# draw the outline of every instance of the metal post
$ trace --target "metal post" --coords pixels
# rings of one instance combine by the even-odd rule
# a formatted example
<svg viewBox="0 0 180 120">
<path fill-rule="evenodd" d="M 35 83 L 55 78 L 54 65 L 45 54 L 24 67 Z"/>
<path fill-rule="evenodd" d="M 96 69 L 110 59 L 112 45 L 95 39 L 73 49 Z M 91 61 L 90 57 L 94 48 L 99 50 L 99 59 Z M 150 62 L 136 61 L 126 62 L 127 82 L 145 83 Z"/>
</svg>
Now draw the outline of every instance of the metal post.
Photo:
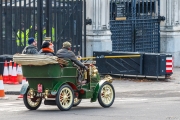
<svg viewBox="0 0 180 120">
<path fill-rule="evenodd" d="M 8 14 L 5 14 L 5 20 L 4 18 L 5 22 L 4 20 L 5 24 L 5 33 L 4 46 L 2 47 L 7 48 L 8 48 L 8 42 L 7 44 L 8 38 L 7 40 L 8 32 L 8 28 L 7 30 L 8 26 L 7 28 L 8 24 L 8 20 L 7 17 L 8 19 Z M 5 1 L 5 11 L 7 12 L 8 11 L 7 6 L 7 1 Z M 4 54 L 7 54 L 8 52 L 8 50 L 6 49 L 4 49 Z"/>
<path fill-rule="evenodd" d="M 1 28 L 0 35 L 0 55 L 3 54 L 3 42 L 2 31 L 3 33 L 2 26 L 2 18 L 3 20 L 2 13 L 2 8 L 3 4 L 2 6 L 2 0 L 0 2 L 0 30 Z"/>
<path fill-rule="evenodd" d="M 158 29 L 159 33 L 158 38 L 158 46 L 159 50 L 158 48 L 158 53 L 160 53 L 160 24 L 158 24 Z M 160 16 L 160 0 L 158 0 L 158 16 Z"/>
<path fill-rule="evenodd" d="M 84 57 L 86 57 L 86 0 L 84 0 Z"/>
<path fill-rule="evenodd" d="M 23 9 L 24 7 L 23 12 L 23 18 L 24 22 L 23 20 L 24 24 L 24 32 L 23 30 L 24 34 L 24 46 L 26 46 L 26 37 L 30 37 L 26 35 L 26 29 L 28 29 L 27 26 L 26 16 L 24 15 L 28 14 L 26 12 L 26 0 L 24 0 L 24 4 Z"/>
<path fill-rule="evenodd" d="M 83 12 L 79 12 L 79 17 L 78 22 L 79 20 L 79 26 L 82 26 L 80 27 L 79 27 L 78 32 L 79 30 L 78 35 L 78 44 L 79 42 L 78 47 L 78 55 L 79 53 L 82 57 L 82 36 L 81 38 L 82 34 L 83 27 L 82 29 L 83 25 Z M 80 3 L 81 9 L 79 10 L 83 11 L 83 0 L 80 0 Z M 84 22 L 84 24 L 85 24 L 85 23 Z M 81 40 L 80 41 L 80 39 L 81 39 Z"/>
<path fill-rule="evenodd" d="M 11 55 L 13 52 L 13 47 L 14 49 L 13 45 L 12 34 L 13 29 L 12 31 L 13 27 L 12 29 L 12 22 L 11 20 L 10 29 L 10 39 L 9 44 L 10 42 L 9 47 Z M 12 21 L 12 0 L 10 0 L 10 7 L 11 5 L 10 12 L 10 18 Z"/>
<path fill-rule="evenodd" d="M 41 45 L 43 40 L 42 39 L 42 10 L 43 4 L 43 0 L 38 0 L 37 3 L 37 21 L 38 25 L 37 23 L 38 28 L 37 32 L 38 30 L 38 39 L 37 44 L 38 42 L 38 47 L 39 49 Z"/>
<path fill-rule="evenodd" d="M 158 81 L 159 71 L 159 58 L 157 54 L 156 58 L 157 62 L 156 60 L 157 63 L 156 70 L 157 81 Z"/>
<path fill-rule="evenodd" d="M 51 5 L 50 0 L 46 0 L 46 15 L 47 13 L 46 20 L 46 36 L 50 37 L 49 36 L 49 17 L 50 19 L 49 14 L 49 5 L 50 3 Z"/>
</svg>

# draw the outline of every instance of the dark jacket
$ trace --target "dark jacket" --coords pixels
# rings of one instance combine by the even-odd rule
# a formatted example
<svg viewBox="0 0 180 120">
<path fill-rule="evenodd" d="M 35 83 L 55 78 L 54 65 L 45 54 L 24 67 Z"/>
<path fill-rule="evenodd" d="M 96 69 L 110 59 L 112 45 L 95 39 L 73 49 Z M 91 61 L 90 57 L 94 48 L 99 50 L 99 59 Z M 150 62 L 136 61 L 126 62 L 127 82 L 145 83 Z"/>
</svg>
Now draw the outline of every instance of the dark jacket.
<svg viewBox="0 0 180 120">
<path fill-rule="evenodd" d="M 39 54 L 44 55 L 54 56 L 56 55 L 52 52 L 44 51 L 43 53 L 43 51 Z"/>
<path fill-rule="evenodd" d="M 22 50 L 22 54 L 38 54 L 37 47 L 33 46 L 35 45 L 30 45 L 26 47 L 25 47 L 23 51 Z"/>
<path fill-rule="evenodd" d="M 68 58 L 69 59 L 77 65 L 83 68 L 86 67 L 79 61 L 78 61 L 74 53 L 71 51 L 65 48 L 61 48 L 63 49 L 58 50 L 56 55 L 58 56 L 56 57 L 63 58 Z"/>
</svg>

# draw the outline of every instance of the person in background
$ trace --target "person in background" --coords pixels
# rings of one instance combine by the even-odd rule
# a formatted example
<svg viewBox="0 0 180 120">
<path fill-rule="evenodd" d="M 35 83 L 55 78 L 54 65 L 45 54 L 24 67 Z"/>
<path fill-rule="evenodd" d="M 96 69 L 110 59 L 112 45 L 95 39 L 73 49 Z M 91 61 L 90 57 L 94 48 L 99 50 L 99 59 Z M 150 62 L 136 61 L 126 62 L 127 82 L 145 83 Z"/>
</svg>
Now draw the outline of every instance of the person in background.
<svg viewBox="0 0 180 120">
<path fill-rule="evenodd" d="M 32 37 L 28 39 L 28 43 L 29 45 L 25 47 L 23 51 L 22 50 L 22 54 L 38 54 L 37 47 L 37 41 L 33 38 Z"/>
<path fill-rule="evenodd" d="M 52 39 L 52 43 L 55 42 L 55 29 L 56 28 L 52 27 L 51 32 L 51 36 L 52 34 L 50 42 Z M 43 26 L 43 32 L 42 30 L 43 34 L 43 39 L 44 41 L 47 37 L 46 34 L 46 23 L 44 23 Z"/>
<path fill-rule="evenodd" d="M 55 56 L 54 51 L 54 45 L 50 42 L 47 41 L 43 42 L 41 49 L 42 47 L 41 51 L 42 50 L 40 54 L 43 55 Z"/>
<path fill-rule="evenodd" d="M 17 34 L 16 34 L 16 44 L 17 44 L 17 46 L 21 47 L 28 46 L 29 29 L 25 30 L 25 28 L 24 28 L 24 23 L 21 23 L 21 30 L 18 30 Z M 25 42 L 25 41 L 27 41 Z M 26 44 L 25 43 L 26 43 Z"/>
</svg>

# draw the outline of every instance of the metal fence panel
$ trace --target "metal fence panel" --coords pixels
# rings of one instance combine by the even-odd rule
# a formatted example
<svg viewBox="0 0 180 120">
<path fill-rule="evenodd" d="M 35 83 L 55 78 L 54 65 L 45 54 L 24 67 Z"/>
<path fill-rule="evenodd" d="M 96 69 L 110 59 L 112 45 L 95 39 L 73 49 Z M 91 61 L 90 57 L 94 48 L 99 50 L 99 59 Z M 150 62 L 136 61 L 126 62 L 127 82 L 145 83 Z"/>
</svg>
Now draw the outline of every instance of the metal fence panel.
<svg viewBox="0 0 180 120">
<path fill-rule="evenodd" d="M 159 33 L 160 27 L 160 19 L 159 21 L 160 13 L 160 1 L 158 0 L 111 0 L 110 7 L 111 5 L 110 14 L 110 29 L 112 33 L 111 39 L 113 44 L 112 47 L 113 51 L 117 51 L 136 52 L 146 52 L 155 53 L 160 52 L 160 31 Z"/>
<path fill-rule="evenodd" d="M 132 36 L 133 36 L 134 32 L 133 29 L 134 31 L 134 26 L 132 21 L 130 20 L 126 20 L 128 21 L 112 21 L 110 22 L 111 26 L 111 29 L 110 27 L 112 34 L 111 38 L 112 40 L 112 47 L 113 45 L 112 50 L 115 51 L 132 51 L 134 50 L 133 41 L 134 40 Z"/>
<path fill-rule="evenodd" d="M 69 41 L 72 42 L 72 50 L 77 54 L 82 54 L 82 26 L 85 20 L 83 17 L 84 12 L 83 11 L 83 3 L 86 0 L 4 0 L 0 2 L 0 54 L 11 54 L 20 53 L 26 45 L 28 37 L 33 37 L 37 38 L 38 43 L 38 47 L 40 50 L 43 39 L 50 36 L 55 47 L 55 52 L 62 47 L 62 43 L 65 41 Z M 17 40 L 19 40 L 21 44 L 17 46 Z M 24 33 L 24 35 L 20 34 L 18 36 L 17 32 Z"/>
<path fill-rule="evenodd" d="M 159 34 L 160 36 L 159 27 L 159 20 L 156 19 L 152 20 L 147 19 L 145 20 L 137 20 L 135 26 L 136 30 L 135 28 L 135 51 L 142 52 L 155 53 L 159 52 L 159 47 L 160 49 L 159 45 L 160 43 Z"/>
</svg>

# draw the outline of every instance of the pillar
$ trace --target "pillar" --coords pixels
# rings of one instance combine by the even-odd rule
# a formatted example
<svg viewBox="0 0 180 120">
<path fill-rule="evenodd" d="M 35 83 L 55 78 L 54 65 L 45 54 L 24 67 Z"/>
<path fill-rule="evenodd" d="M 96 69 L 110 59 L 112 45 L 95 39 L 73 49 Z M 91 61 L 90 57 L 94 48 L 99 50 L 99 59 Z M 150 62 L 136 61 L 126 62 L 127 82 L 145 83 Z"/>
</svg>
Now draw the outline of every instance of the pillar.
<svg viewBox="0 0 180 120">
<path fill-rule="evenodd" d="M 86 56 L 93 56 L 93 51 L 112 51 L 112 45 L 110 28 L 109 24 L 109 16 L 110 4 L 110 0 L 86 0 L 86 18 L 92 19 L 92 25 L 87 25 L 86 28 Z"/>
<path fill-rule="evenodd" d="M 180 56 L 180 6 L 180 1 L 178 0 L 161 0 L 160 6 L 161 11 L 160 15 L 163 16 L 165 16 L 166 20 L 163 22 L 161 22 L 161 42 L 161 53 L 169 53 L 173 55 L 174 59 L 174 66 L 176 67 L 180 67 L 180 60 L 179 62 Z"/>
</svg>

